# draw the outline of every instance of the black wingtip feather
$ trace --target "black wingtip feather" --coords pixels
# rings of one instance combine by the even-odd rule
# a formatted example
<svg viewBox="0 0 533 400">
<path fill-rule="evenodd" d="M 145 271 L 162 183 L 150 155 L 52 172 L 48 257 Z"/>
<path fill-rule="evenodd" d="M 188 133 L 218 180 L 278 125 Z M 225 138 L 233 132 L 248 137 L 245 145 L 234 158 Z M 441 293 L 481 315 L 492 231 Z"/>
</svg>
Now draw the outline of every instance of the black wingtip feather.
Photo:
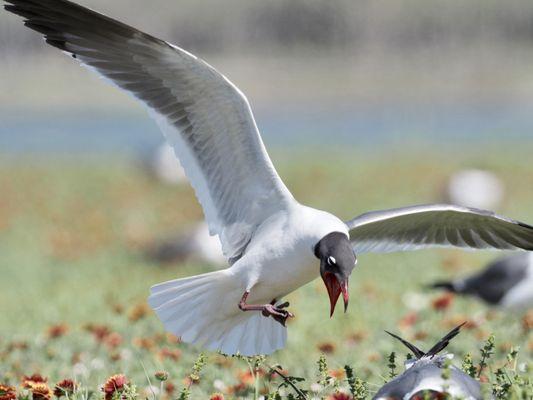
<svg viewBox="0 0 533 400">
<path fill-rule="evenodd" d="M 45 41 L 50 45 L 59 49 L 63 51 L 67 51 L 70 53 L 66 47 L 66 42 L 65 40 L 57 39 L 46 38 Z"/>
<path fill-rule="evenodd" d="M 398 340 L 405 346 L 410 350 L 411 350 L 417 359 L 418 359 L 422 358 L 425 354 L 424 352 L 414 345 L 402 338 L 386 330 L 385 331 L 385 332 L 394 338 Z"/>
<path fill-rule="evenodd" d="M 460 332 L 460 329 L 467 323 L 466 321 L 456 327 L 449 332 L 434 345 L 426 354 L 426 356 L 434 357 L 436 355 L 447 347 L 452 339 L 457 336 Z"/>
<path fill-rule="evenodd" d="M 525 223 L 518 221 L 517 224 L 522 227 L 533 231 L 533 226 L 526 223 Z"/>
<path fill-rule="evenodd" d="M 37 14 L 32 13 L 19 7 L 16 5 L 11 4 L 7 4 L 3 6 L 6 11 L 7 11 L 26 18 L 30 18 L 36 16 Z"/>
</svg>

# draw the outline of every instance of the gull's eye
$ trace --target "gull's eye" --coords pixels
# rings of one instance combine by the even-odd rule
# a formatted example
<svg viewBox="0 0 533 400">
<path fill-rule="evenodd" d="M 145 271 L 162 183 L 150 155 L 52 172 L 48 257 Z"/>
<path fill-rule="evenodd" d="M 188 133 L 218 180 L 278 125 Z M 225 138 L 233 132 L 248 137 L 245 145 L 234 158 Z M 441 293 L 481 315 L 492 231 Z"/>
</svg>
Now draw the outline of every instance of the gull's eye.
<svg viewBox="0 0 533 400">
<path fill-rule="evenodd" d="M 336 260 L 333 256 L 329 256 L 327 260 L 328 264 L 328 265 L 333 266 L 336 264 Z"/>
</svg>

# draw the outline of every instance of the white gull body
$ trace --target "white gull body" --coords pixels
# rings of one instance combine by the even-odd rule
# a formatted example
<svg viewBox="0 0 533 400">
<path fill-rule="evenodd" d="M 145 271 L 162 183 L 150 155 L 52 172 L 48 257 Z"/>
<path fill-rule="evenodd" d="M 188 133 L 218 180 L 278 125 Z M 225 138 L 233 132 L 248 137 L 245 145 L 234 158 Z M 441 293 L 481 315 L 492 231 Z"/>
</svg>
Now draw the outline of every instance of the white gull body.
<svg viewBox="0 0 533 400">
<path fill-rule="evenodd" d="M 247 99 L 241 91 L 225 77 L 204 61 L 176 46 L 91 10 L 66 0 L 5 0 L 7 10 L 24 17 L 26 26 L 43 34 L 47 43 L 71 55 L 81 63 L 137 98 L 149 109 L 179 159 L 203 209 L 211 234 L 218 236 L 230 268 L 202 275 L 170 281 L 153 287 L 149 302 L 168 330 L 188 342 L 226 353 L 248 355 L 269 354 L 285 345 L 286 327 L 257 311 L 242 312 L 237 304 L 244 292 L 249 291 L 249 303 L 276 301 L 319 275 L 318 261 L 314 258 L 313 247 L 327 235 L 335 235 L 336 242 L 350 239 L 354 253 L 403 251 L 434 247 L 533 249 L 533 227 L 482 210 L 446 205 L 424 205 L 367 213 L 344 223 L 331 214 L 300 205 L 293 197 L 278 175 L 265 149 Z"/>
</svg>

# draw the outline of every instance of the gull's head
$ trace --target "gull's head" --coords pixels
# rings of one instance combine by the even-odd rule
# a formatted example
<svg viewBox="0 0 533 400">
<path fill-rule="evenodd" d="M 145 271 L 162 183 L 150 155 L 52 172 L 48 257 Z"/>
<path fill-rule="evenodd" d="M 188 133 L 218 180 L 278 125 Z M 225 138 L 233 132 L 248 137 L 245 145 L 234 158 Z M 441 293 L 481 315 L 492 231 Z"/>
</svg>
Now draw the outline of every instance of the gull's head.
<svg viewBox="0 0 533 400">
<path fill-rule="evenodd" d="M 344 303 L 344 310 L 346 311 L 349 299 L 348 286 L 348 281 L 352 271 L 356 264 L 357 260 L 351 244 L 346 234 L 339 232 L 332 232 L 321 239 L 314 247 L 314 253 L 316 257 L 320 259 L 320 273 L 328 292 L 331 307 L 330 310 L 330 316 L 332 316 L 338 299 L 342 292 Z"/>
</svg>

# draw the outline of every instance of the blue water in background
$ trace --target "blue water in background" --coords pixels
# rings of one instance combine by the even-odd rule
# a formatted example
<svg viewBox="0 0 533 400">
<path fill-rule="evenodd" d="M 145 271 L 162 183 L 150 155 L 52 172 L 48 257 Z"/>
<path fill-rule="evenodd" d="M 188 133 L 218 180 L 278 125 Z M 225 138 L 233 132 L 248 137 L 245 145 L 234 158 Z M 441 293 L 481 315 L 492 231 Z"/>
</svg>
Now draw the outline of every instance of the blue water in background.
<svg viewBox="0 0 533 400">
<path fill-rule="evenodd" d="M 345 146 L 355 146 L 365 149 L 378 149 L 389 146 L 406 146 L 415 142 L 453 147 L 458 146 L 497 145 L 503 142 L 519 145 L 525 142 L 533 142 L 533 105 L 485 105 L 415 106 L 403 105 L 362 109 L 357 106 L 340 108 L 285 108 L 278 110 L 256 110 L 256 119 L 267 147 L 290 147 L 332 145 Z M 14 111 L 0 111 L 0 153 L 15 154 L 27 153 L 58 154 L 89 153 L 137 154 L 149 151 L 162 142 L 162 136 L 156 125 L 146 113 L 140 112 L 117 114 L 113 112 L 39 113 L 26 114 Z"/>
</svg>

